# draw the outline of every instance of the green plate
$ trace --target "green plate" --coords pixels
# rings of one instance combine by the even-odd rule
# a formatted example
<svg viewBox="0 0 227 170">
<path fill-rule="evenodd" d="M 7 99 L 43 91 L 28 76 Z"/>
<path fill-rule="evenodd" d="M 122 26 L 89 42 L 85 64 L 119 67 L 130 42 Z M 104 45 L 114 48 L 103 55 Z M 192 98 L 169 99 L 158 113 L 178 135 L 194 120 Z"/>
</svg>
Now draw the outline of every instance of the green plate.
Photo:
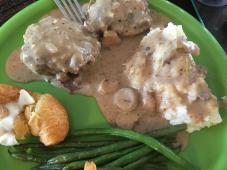
<svg viewBox="0 0 227 170">
<path fill-rule="evenodd" d="M 109 126 L 100 112 L 95 100 L 92 98 L 79 95 L 71 95 L 60 89 L 52 86 L 44 82 L 37 82 L 26 84 L 16 83 L 8 78 L 5 72 L 5 63 L 7 58 L 14 49 L 21 46 L 23 41 L 22 36 L 27 26 L 37 21 L 42 16 L 56 7 L 52 0 L 39 0 L 17 14 L 4 25 L 0 29 L 0 83 L 6 83 L 16 85 L 39 92 L 43 93 L 47 92 L 52 94 L 58 98 L 62 102 L 69 112 L 70 116 L 70 120 L 71 130 L 88 127 L 107 127 Z M 205 65 L 208 69 L 208 74 L 207 81 L 214 94 L 219 97 L 227 95 L 227 58 L 223 50 L 213 36 L 198 22 L 190 15 L 181 9 L 165 0 L 150 0 L 150 5 L 152 9 L 155 9 L 170 17 L 175 23 L 183 25 L 185 31 L 190 39 L 198 44 L 201 49 L 201 55 L 195 58 L 196 62 Z M 222 124 L 190 135 L 189 145 L 181 155 L 192 162 L 203 170 L 223 170 L 227 169 L 227 119 L 227 110 L 220 110 L 222 116 L 224 120 Z M 5 147 L 0 146 L 0 170 L 27 170 L 33 164 L 20 161 L 10 158 Z"/>
</svg>

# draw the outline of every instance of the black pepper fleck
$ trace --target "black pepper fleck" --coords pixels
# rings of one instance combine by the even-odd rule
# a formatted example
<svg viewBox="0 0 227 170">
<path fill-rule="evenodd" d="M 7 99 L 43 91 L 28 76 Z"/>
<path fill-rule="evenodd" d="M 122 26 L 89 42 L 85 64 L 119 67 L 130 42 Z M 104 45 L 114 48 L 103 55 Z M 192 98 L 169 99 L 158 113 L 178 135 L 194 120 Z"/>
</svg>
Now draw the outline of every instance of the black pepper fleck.
<svg viewBox="0 0 227 170">
<path fill-rule="evenodd" d="M 151 48 L 149 47 L 145 47 L 145 51 L 150 51 Z"/>
</svg>

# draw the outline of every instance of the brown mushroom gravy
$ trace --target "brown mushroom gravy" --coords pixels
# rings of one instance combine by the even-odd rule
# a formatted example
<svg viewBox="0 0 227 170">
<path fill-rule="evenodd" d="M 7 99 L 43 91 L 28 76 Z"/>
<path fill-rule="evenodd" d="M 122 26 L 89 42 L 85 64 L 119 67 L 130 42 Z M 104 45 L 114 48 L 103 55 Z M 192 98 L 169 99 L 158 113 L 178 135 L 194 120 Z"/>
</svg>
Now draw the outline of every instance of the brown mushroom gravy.
<svg viewBox="0 0 227 170">
<path fill-rule="evenodd" d="M 26 65 L 20 60 L 20 56 L 21 50 L 22 49 L 18 48 L 11 54 L 6 63 L 6 72 L 9 77 L 10 78 L 16 81 L 21 82 L 28 82 L 38 80 L 42 80 L 41 76 L 38 75 L 29 70 Z"/>
<path fill-rule="evenodd" d="M 130 58 L 135 52 L 140 42 L 143 35 L 142 35 L 131 38 L 124 38 L 120 45 L 108 48 L 103 48 L 101 51 L 101 55 L 99 59 L 94 65 L 90 65 L 88 68 L 83 71 L 82 76 L 82 80 L 81 89 L 77 92 L 90 96 L 95 96 L 100 107 L 102 112 L 110 123 L 115 126 L 130 129 L 134 129 L 138 131 L 148 131 L 155 128 L 159 128 L 168 125 L 168 123 L 161 115 L 156 113 L 154 108 L 144 107 L 143 100 L 146 100 L 141 92 L 135 89 L 131 88 L 127 77 L 124 73 L 125 66 L 124 65 Z M 150 104 L 154 104 L 151 101 Z"/>
<path fill-rule="evenodd" d="M 159 114 L 155 112 L 155 106 L 153 103 L 153 99 L 148 98 L 144 98 L 140 92 L 130 87 L 127 76 L 123 73 L 125 68 L 124 64 L 132 57 L 139 45 L 145 33 L 134 37 L 121 37 L 122 41 L 119 45 L 106 48 L 107 47 L 102 47 L 100 55 L 95 64 L 91 64 L 85 67 L 81 75 L 82 79 L 79 90 L 76 92 L 86 95 L 95 97 L 102 111 L 106 118 L 112 125 L 124 128 L 133 129 L 143 132 L 162 127 L 168 126 L 168 122 Z M 12 79 L 19 82 L 28 82 L 42 79 L 42 77 L 31 72 L 20 60 L 20 49 L 17 49 L 8 59 L 6 66 L 8 76 Z M 152 25 L 162 27 L 168 23 L 169 19 L 153 11 L 151 15 L 154 19 Z M 50 13 L 49 16 L 57 17 L 61 17 L 60 11 L 56 10 Z M 146 106 L 147 100 L 152 101 Z"/>
</svg>

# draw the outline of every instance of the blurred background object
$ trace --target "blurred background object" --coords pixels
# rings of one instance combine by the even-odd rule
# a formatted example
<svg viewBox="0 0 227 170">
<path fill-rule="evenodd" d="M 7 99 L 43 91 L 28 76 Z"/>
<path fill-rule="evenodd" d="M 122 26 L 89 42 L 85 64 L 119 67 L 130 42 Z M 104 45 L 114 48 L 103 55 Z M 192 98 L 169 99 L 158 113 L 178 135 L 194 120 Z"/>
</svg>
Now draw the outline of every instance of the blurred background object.
<svg viewBox="0 0 227 170">
<path fill-rule="evenodd" d="M 0 26 L 13 15 L 28 5 L 37 0 L 0 0 Z"/>
<path fill-rule="evenodd" d="M 227 5 L 227 0 L 197 0 L 203 4 L 210 6 L 222 6 Z"/>
<path fill-rule="evenodd" d="M 202 23 L 216 38 L 220 43 L 227 53 L 227 5 L 225 6 L 217 6 L 217 5 L 221 5 L 225 4 L 227 0 L 174 0 L 168 0 L 171 2 L 179 6 L 188 12 Z M 0 26 L 4 23 L 13 15 L 36 0 L 0 0 Z M 209 4 L 219 3 L 214 7 L 204 5 L 204 3 Z"/>
<path fill-rule="evenodd" d="M 190 1 L 195 2 L 195 4 L 196 8 L 199 12 L 202 19 L 205 24 L 206 28 L 213 34 L 222 46 L 227 54 L 227 5 L 223 6 L 218 6 L 214 7 L 208 6 L 198 2 L 196 2 L 194 1 L 196 0 L 192 0 Z M 220 0 L 216 0 L 214 1 L 218 1 Z"/>
</svg>

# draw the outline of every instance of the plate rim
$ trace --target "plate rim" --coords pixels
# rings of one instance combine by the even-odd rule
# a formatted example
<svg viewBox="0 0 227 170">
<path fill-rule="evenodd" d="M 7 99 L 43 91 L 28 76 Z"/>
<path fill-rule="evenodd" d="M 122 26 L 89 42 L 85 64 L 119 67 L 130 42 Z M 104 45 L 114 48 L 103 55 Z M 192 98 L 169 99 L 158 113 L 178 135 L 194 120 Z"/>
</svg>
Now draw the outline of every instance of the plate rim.
<svg viewBox="0 0 227 170">
<path fill-rule="evenodd" d="M 200 35 L 199 38 L 202 38 L 203 35 L 206 35 L 206 40 L 210 41 L 212 46 L 213 45 L 218 56 L 224 58 L 227 62 L 227 57 L 225 52 L 224 50 L 219 43 L 211 33 L 204 27 L 192 16 L 188 13 L 179 7 L 168 1 L 164 0 L 152 0 L 152 6 L 153 6 L 160 11 L 168 15 L 169 14 L 171 13 L 171 9 L 178 10 L 183 15 L 176 21 L 180 23 L 182 22 L 180 21 L 184 19 L 184 17 L 189 20 L 192 21 L 192 25 L 197 25 L 194 27 L 199 27 L 199 31 L 195 34 Z M 0 27 L 0 38 L 1 36 L 0 43 L 0 49 L 2 45 L 6 40 L 7 40 L 11 33 L 15 31 L 15 28 L 21 25 L 26 22 L 27 19 L 32 18 L 33 15 L 28 15 L 31 11 L 35 13 L 38 13 L 39 11 L 38 7 L 45 6 L 46 11 L 50 11 L 48 9 L 55 8 L 55 4 L 54 6 L 52 0 L 40 0 L 33 3 L 19 12 L 12 17 L 4 24 Z M 163 11 L 161 7 L 157 5 L 161 3 L 165 4 L 165 6 L 168 6 L 169 11 Z M 17 20 L 21 20 L 21 18 L 23 18 L 23 22 L 17 22 Z M 225 88 L 225 92 L 227 96 L 227 88 Z M 215 166 L 213 167 L 218 167 L 218 161 Z M 224 152 L 223 154 L 220 154 L 220 156 L 223 156 Z M 158 3 L 155 2 L 160 2 Z"/>
</svg>

